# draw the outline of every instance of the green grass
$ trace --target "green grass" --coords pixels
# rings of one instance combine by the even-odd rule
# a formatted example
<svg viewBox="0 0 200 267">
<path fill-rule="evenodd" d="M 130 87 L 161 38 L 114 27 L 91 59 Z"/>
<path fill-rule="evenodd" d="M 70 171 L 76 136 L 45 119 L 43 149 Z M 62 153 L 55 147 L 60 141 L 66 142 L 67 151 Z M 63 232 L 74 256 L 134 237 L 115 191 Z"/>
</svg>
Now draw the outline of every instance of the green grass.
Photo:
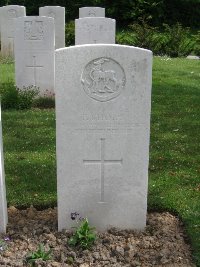
<svg viewBox="0 0 200 267">
<path fill-rule="evenodd" d="M 181 59 L 171 59 L 155 57 L 153 71 L 152 109 L 151 124 L 151 143 L 150 147 L 149 186 L 148 206 L 149 210 L 171 211 L 178 215 L 184 222 L 188 236 L 193 248 L 193 255 L 197 265 L 200 266 L 200 146 L 200 61 Z M 55 147 L 55 114 L 54 110 L 32 110 L 28 111 L 3 111 L 3 125 L 4 145 L 8 203 L 20 207 L 26 207 L 32 204 L 39 207 L 53 206 L 56 205 L 56 170 Z M 13 65 L 9 65 L 11 71 Z M 10 71 L 9 75 L 12 76 Z"/>
<path fill-rule="evenodd" d="M 151 124 L 150 164 L 149 195 L 148 203 L 149 210 L 167 210 L 172 211 L 179 215 L 183 221 L 194 250 L 194 257 L 200 267 L 200 82 L 200 61 L 195 61 L 183 59 L 179 59 L 167 60 L 167 58 L 154 58 L 153 79 L 152 111 Z"/>
<path fill-rule="evenodd" d="M 2 58 L 2 57 L 0 53 L 0 86 L 2 86 L 2 84 L 8 83 L 10 82 L 14 82 L 14 64 L 11 62 L 14 61 L 10 58 Z M 8 64 L 5 64 L 6 63 Z"/>
<path fill-rule="evenodd" d="M 7 184 L 7 196 L 9 205 L 14 205 L 20 207 L 26 207 L 32 204 L 41 207 L 56 205 L 56 171 L 55 148 L 55 112 L 52 110 L 31 110 L 29 111 L 9 111 L 3 112 L 3 118 L 2 116 L 3 126 L 5 161 L 5 168 Z"/>
</svg>

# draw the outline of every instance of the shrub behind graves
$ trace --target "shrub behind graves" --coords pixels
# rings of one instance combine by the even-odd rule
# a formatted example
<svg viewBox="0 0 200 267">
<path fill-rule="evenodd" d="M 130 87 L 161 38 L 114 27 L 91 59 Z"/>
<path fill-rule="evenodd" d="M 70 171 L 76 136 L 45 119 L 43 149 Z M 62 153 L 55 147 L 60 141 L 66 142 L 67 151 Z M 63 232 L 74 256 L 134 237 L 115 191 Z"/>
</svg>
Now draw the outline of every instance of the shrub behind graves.
<svg viewBox="0 0 200 267">
<path fill-rule="evenodd" d="M 45 97 L 40 97 L 36 98 L 33 102 L 33 107 L 40 108 L 55 108 L 55 98 L 53 97 L 47 97 L 43 96 Z"/>
<path fill-rule="evenodd" d="M 67 23 L 65 27 L 65 42 L 66 46 L 70 46 L 75 44 L 75 22 L 73 21 L 71 21 Z"/>
<path fill-rule="evenodd" d="M 18 110 L 28 109 L 32 107 L 33 101 L 38 94 L 39 90 L 36 88 L 31 86 L 26 88 L 20 89 L 16 87 L 13 83 L 9 83 L 5 84 L 2 84 L 1 87 L 1 101 L 2 109 L 20 109 Z"/>
<path fill-rule="evenodd" d="M 192 36 L 190 32 L 190 28 L 185 28 L 179 23 L 174 24 L 176 25 L 171 26 L 164 24 L 162 29 L 159 29 L 148 24 L 149 23 L 142 18 L 139 23 L 135 23 L 129 26 L 130 30 L 125 32 L 117 33 L 117 43 L 122 44 L 132 45 L 152 50 L 155 55 L 167 55 L 171 57 L 179 57 L 186 56 L 192 53 L 198 54 L 200 49 L 199 41 L 200 39 L 200 34 Z"/>
<path fill-rule="evenodd" d="M 174 24 L 176 25 L 170 26 L 164 23 L 164 31 L 167 38 L 166 49 L 166 54 L 172 57 L 174 57 L 185 56 L 189 54 L 193 51 L 195 43 L 189 36 L 190 30 L 189 28 L 183 28 L 183 26 L 179 23 Z"/>
<path fill-rule="evenodd" d="M 10 82 L 10 83 L 1 84 L 1 103 L 2 109 L 17 109 L 18 105 L 18 90 L 17 92 L 16 88 L 13 83 Z"/>
<path fill-rule="evenodd" d="M 200 31 L 198 31 L 196 35 L 193 35 L 193 36 L 195 40 L 194 53 L 199 56 L 200 56 Z"/>
<path fill-rule="evenodd" d="M 22 110 L 23 109 L 30 109 L 32 106 L 34 100 L 37 95 L 38 97 L 39 89 L 32 86 L 29 87 L 24 88 L 22 89 L 18 89 L 17 87 L 18 95 L 18 109 Z"/>
</svg>

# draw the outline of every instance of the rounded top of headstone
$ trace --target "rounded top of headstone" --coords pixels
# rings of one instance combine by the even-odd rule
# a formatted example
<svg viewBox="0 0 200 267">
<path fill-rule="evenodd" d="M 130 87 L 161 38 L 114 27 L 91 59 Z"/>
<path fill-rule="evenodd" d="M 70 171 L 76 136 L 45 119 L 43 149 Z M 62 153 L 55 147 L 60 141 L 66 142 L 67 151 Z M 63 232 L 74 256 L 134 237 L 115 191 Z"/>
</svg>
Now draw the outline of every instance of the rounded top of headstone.
<svg viewBox="0 0 200 267">
<path fill-rule="evenodd" d="M 83 8 L 79 8 L 79 18 L 90 17 L 105 17 L 105 8 L 99 7 L 81 7 Z"/>
<path fill-rule="evenodd" d="M 81 22 L 86 21 L 92 21 L 90 22 L 95 21 L 97 21 L 102 22 L 100 21 L 105 22 L 110 22 L 108 21 L 112 22 L 110 21 L 115 22 L 116 22 L 116 20 L 111 18 L 103 17 L 81 17 L 83 18 L 75 19 L 75 21 L 83 21 Z"/>
<path fill-rule="evenodd" d="M 65 9 L 65 7 L 57 6 L 42 6 L 44 7 L 40 7 L 39 9 L 48 8 L 54 8 L 52 9 L 56 8 L 60 8 Z"/>
<path fill-rule="evenodd" d="M 6 9 L 17 8 L 24 8 L 25 10 L 25 7 L 24 6 L 16 5 L 9 5 L 5 6 L 0 7 Z"/>
<path fill-rule="evenodd" d="M 188 58 L 186 59 L 190 59 L 199 60 L 200 58 L 199 56 L 190 55 L 186 57 Z"/>
</svg>

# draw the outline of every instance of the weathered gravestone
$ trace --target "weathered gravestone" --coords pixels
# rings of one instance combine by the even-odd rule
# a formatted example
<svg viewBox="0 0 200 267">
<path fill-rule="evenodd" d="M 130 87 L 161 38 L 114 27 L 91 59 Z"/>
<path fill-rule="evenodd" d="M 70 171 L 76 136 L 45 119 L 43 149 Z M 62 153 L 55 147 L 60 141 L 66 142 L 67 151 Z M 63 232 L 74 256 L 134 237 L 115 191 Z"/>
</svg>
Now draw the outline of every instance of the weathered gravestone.
<svg viewBox="0 0 200 267">
<path fill-rule="evenodd" d="M 54 18 L 36 16 L 34 17 L 25 17 L 16 19 L 15 24 L 15 74 L 16 86 L 21 89 L 31 86 L 39 88 L 40 95 L 45 95 L 50 96 L 54 93 L 55 77 L 55 53 L 54 47 L 55 41 L 54 22 Z"/>
<path fill-rule="evenodd" d="M 116 21 L 114 19 L 97 17 L 94 18 L 90 17 L 84 17 L 86 18 L 76 19 L 75 22 L 75 45 L 88 44 L 102 43 L 107 44 L 114 44 L 115 42 Z"/>
<path fill-rule="evenodd" d="M 3 149 L 2 132 L 1 112 L 1 105 L 0 108 L 0 233 L 5 233 L 6 231 L 6 227 L 8 219 L 7 214 L 7 209 L 6 194 L 5 183 L 4 166 Z"/>
<path fill-rule="evenodd" d="M 97 7 L 81 7 L 83 8 L 79 8 L 79 18 L 90 17 L 105 17 L 105 8 Z"/>
<path fill-rule="evenodd" d="M 9 5 L 7 6 L 1 7 L 1 52 L 3 56 L 13 56 L 14 44 L 14 19 L 20 17 L 22 17 L 26 15 L 26 11 L 24 6 L 13 5 Z"/>
<path fill-rule="evenodd" d="M 150 120 L 152 53 L 148 50 L 127 46 L 99 44 L 95 45 L 85 45 L 56 50 L 56 122 L 58 201 L 58 224 L 59 230 L 72 227 L 73 222 L 70 217 L 70 213 L 77 212 L 84 217 L 88 217 L 89 221 L 100 230 L 104 230 L 110 227 L 118 227 L 122 229 L 141 229 L 145 227 L 146 220 L 149 148 Z"/>
<path fill-rule="evenodd" d="M 64 7 L 56 6 L 45 6 L 39 8 L 39 15 L 41 16 L 45 16 L 54 18 L 55 26 L 55 49 L 61 48 L 65 47 L 65 9 Z"/>
</svg>

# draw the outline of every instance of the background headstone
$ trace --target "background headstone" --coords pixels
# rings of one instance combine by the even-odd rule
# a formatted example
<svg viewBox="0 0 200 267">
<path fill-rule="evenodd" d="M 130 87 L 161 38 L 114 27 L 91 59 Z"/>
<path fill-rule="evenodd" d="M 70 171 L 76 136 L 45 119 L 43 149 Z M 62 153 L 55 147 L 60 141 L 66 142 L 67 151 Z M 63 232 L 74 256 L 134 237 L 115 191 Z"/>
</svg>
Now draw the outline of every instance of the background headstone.
<svg viewBox="0 0 200 267">
<path fill-rule="evenodd" d="M 0 7 L 0 43 L 1 41 L 1 16 L 2 18 L 1 11 L 2 7 Z"/>
<path fill-rule="evenodd" d="M 90 17 L 105 17 L 105 8 L 97 7 L 81 7 L 83 8 L 79 8 L 79 18 Z"/>
<path fill-rule="evenodd" d="M 26 11 L 24 6 L 13 5 L 9 5 L 7 6 L 1 7 L 1 52 L 3 56 L 13 56 L 14 46 L 14 19 L 20 17 L 22 17 L 26 15 Z"/>
<path fill-rule="evenodd" d="M 118 227 L 122 229 L 143 229 L 146 223 L 148 172 L 149 151 L 150 119 L 152 67 L 152 52 L 147 50 L 128 46 L 97 44 L 99 45 L 85 45 L 56 50 L 56 131 L 57 153 L 58 225 L 59 229 L 70 228 L 74 223 L 71 219 L 71 213 L 77 212 L 83 217 L 87 217 L 91 223 L 99 230 L 104 230 L 110 227 Z"/>
<path fill-rule="evenodd" d="M 113 19 L 107 18 L 93 17 L 95 18 L 89 17 L 91 18 L 87 17 L 86 18 L 76 19 L 75 22 L 75 45 L 90 44 L 100 43 L 109 44 L 114 44 L 115 42 L 116 21 Z"/>
<path fill-rule="evenodd" d="M 40 91 L 40 95 L 46 95 L 50 96 L 54 93 L 55 77 L 55 52 L 54 48 L 55 42 L 54 19 L 49 17 L 44 17 L 37 16 L 33 17 L 25 17 L 16 19 L 15 24 L 15 74 L 16 86 L 19 88 L 27 87 L 31 86 L 38 87 Z"/>
<path fill-rule="evenodd" d="M 65 47 L 65 9 L 64 7 L 56 6 L 47 6 L 43 7 L 40 7 L 39 10 L 39 15 L 41 16 L 45 16 L 54 18 L 55 26 L 55 49 L 61 48 Z"/>
<path fill-rule="evenodd" d="M 3 148 L 2 130 L 1 113 L 1 104 L 0 106 L 0 233 L 5 233 L 6 231 L 6 226 L 8 221 L 7 210 L 6 192 L 5 182 L 4 165 Z"/>
</svg>

